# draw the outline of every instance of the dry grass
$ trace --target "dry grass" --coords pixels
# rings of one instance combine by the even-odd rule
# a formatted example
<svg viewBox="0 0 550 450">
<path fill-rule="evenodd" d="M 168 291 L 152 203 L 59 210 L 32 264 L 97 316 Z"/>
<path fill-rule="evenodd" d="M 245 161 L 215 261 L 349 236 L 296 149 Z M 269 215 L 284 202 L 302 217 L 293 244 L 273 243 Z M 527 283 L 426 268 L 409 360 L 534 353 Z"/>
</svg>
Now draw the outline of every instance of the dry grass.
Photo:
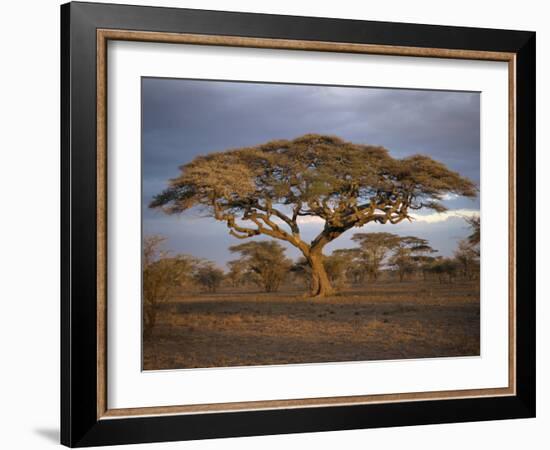
<svg viewBox="0 0 550 450">
<path fill-rule="evenodd" d="M 227 290 L 214 294 L 199 294 L 178 297 L 163 305 L 153 334 L 143 345 L 144 369 L 162 369 L 352 361 L 479 355 L 479 283 L 442 284 L 418 282 L 393 283 L 376 284 L 360 288 L 347 289 L 339 295 L 321 300 L 308 300 L 301 297 L 301 292 L 289 290 L 273 294 Z"/>
</svg>

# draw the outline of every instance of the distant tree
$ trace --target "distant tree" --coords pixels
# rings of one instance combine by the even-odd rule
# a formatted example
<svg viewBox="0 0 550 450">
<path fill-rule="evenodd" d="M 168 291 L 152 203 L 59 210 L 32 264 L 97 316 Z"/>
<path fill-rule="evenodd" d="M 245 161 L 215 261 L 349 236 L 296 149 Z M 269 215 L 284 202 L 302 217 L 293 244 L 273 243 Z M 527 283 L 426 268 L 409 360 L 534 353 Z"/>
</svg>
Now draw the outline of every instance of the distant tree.
<svg viewBox="0 0 550 450">
<path fill-rule="evenodd" d="M 307 261 L 304 257 L 300 257 L 290 266 L 289 272 L 295 276 L 296 278 L 309 285 L 311 284 L 311 268 Z"/>
<path fill-rule="evenodd" d="M 166 239 L 165 237 L 158 235 L 149 235 L 144 237 L 142 244 L 142 261 L 144 269 L 150 266 L 162 256 L 166 255 L 167 253 L 161 249 Z"/>
<path fill-rule="evenodd" d="M 437 261 L 438 257 L 427 255 L 419 255 L 416 259 L 425 282 L 428 278 L 428 274 L 433 273 L 433 268 Z"/>
<path fill-rule="evenodd" d="M 439 257 L 432 265 L 430 270 L 439 277 L 440 284 L 446 280 L 451 284 L 458 270 L 458 263 L 453 258 L 449 258 Z M 445 280 L 445 275 L 447 277 Z"/>
<path fill-rule="evenodd" d="M 220 286 L 224 278 L 224 271 L 217 267 L 211 261 L 207 261 L 201 263 L 195 271 L 194 276 L 196 283 L 203 287 L 207 291 L 211 293 L 215 293 Z"/>
<path fill-rule="evenodd" d="M 142 269 L 143 273 L 142 282 L 143 306 L 143 331 L 145 338 L 151 334 L 156 323 L 159 306 L 174 294 L 180 288 L 186 285 L 191 279 L 191 275 L 198 260 L 188 255 L 177 255 L 170 257 L 168 252 L 160 250 L 166 238 L 156 235 L 145 237 L 143 241 L 143 252 Z"/>
<path fill-rule="evenodd" d="M 409 218 L 409 211 L 425 208 L 441 211 L 446 209 L 440 202 L 445 194 L 450 193 L 472 197 L 477 195 L 476 187 L 470 180 L 450 170 L 443 164 L 423 155 L 412 156 L 402 159 L 393 159 L 383 147 L 350 143 L 336 137 L 309 134 L 293 140 L 279 140 L 256 146 L 236 149 L 200 156 L 180 167 L 181 173 L 170 181 L 170 186 L 154 198 L 149 206 L 162 209 L 169 214 L 178 214 L 194 207 L 199 207 L 217 220 L 225 222 L 233 236 L 242 239 L 263 235 L 288 242 L 300 250 L 311 269 L 311 295 L 320 297 L 331 294 L 333 290 L 323 262 L 323 250 L 326 245 L 353 227 L 361 227 L 369 223 L 395 224 Z M 298 219 L 304 216 L 318 217 L 325 223 L 322 230 L 310 243 L 302 238 Z"/>
<path fill-rule="evenodd" d="M 454 253 L 456 261 L 460 267 L 464 278 L 470 280 L 474 279 L 479 273 L 479 247 L 471 243 L 470 239 L 465 239 L 458 242 L 458 246 Z"/>
<path fill-rule="evenodd" d="M 467 238 L 469 243 L 474 249 L 477 248 L 478 254 L 479 257 L 479 249 L 481 233 L 480 226 L 480 216 L 476 215 L 465 219 L 470 226 L 471 230 L 471 234 Z"/>
<path fill-rule="evenodd" d="M 416 267 L 414 260 L 412 259 L 410 249 L 403 247 L 398 247 L 393 254 L 390 261 L 390 265 L 394 268 L 397 273 L 399 277 L 400 282 L 404 281 L 405 277 L 406 276 L 413 273 Z"/>
<path fill-rule="evenodd" d="M 424 256 L 428 254 L 437 252 L 429 244 L 427 240 L 412 236 L 408 236 L 404 237 L 399 237 L 398 243 L 395 247 L 394 251 L 388 263 L 395 268 L 401 282 L 404 280 L 405 276 L 414 272 L 419 266 Z"/>
<path fill-rule="evenodd" d="M 247 267 L 246 263 L 240 260 L 235 260 L 228 263 L 229 268 L 229 272 L 226 276 L 229 282 L 232 287 L 238 287 L 243 285 L 247 280 Z"/>
<path fill-rule="evenodd" d="M 256 282 L 260 286 L 267 292 L 276 292 L 284 278 L 288 273 L 293 262 L 285 256 L 285 248 L 275 241 L 261 241 L 257 242 L 253 241 L 230 247 L 229 250 L 233 253 L 239 253 L 241 256 L 238 261 L 249 271 L 256 275 Z"/>
<path fill-rule="evenodd" d="M 401 238 L 397 235 L 391 233 L 379 232 L 371 233 L 357 233 L 353 235 L 352 240 L 360 244 L 360 263 L 364 265 L 371 281 L 377 280 L 385 258 L 389 252 L 399 246 L 401 242 Z"/>
<path fill-rule="evenodd" d="M 333 251 L 332 255 L 344 258 L 347 263 L 347 266 L 345 272 L 346 277 L 350 284 L 360 285 L 363 284 L 367 275 L 367 267 L 364 262 L 362 253 L 360 248 L 348 248 L 346 249 L 338 249 Z"/>
<path fill-rule="evenodd" d="M 345 284 L 346 272 L 349 266 L 349 258 L 342 254 L 333 252 L 333 254 L 324 257 L 323 263 L 331 284 L 336 287 L 341 287 Z"/>
</svg>

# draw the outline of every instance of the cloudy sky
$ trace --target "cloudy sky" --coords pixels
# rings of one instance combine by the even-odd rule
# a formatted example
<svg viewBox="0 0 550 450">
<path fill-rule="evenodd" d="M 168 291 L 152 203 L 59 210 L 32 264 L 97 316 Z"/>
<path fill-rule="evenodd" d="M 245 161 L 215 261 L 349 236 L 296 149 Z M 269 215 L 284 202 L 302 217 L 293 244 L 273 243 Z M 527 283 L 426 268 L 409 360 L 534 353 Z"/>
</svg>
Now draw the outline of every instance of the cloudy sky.
<svg viewBox="0 0 550 450">
<path fill-rule="evenodd" d="M 384 146 L 397 158 L 415 154 L 426 154 L 479 184 L 480 170 L 480 93 L 356 87 L 346 87 L 149 78 L 142 78 L 142 158 L 143 188 L 142 209 L 144 235 L 159 234 L 168 237 L 166 248 L 176 253 L 187 253 L 215 261 L 221 266 L 234 257 L 226 248 L 241 241 L 229 235 L 226 225 L 191 212 L 178 216 L 170 216 L 147 207 L 153 196 L 165 188 L 169 179 L 178 175 L 178 167 L 201 154 L 239 147 L 256 145 L 274 139 L 292 139 L 307 133 L 331 134 L 353 142 Z M 325 250 L 327 254 L 336 248 L 354 247 L 350 239 L 354 231 L 387 231 L 402 235 L 413 235 L 428 239 L 441 255 L 451 255 L 458 240 L 468 235 L 469 231 L 462 217 L 479 212 L 479 199 L 458 198 L 446 199 L 447 213 L 419 212 L 412 223 L 405 222 L 395 225 L 367 225 L 361 229 L 355 228 L 331 243 Z M 301 223 L 302 236 L 310 240 L 321 230 L 322 222 L 309 218 Z M 300 255 L 290 246 L 286 254 L 294 258 Z"/>
</svg>

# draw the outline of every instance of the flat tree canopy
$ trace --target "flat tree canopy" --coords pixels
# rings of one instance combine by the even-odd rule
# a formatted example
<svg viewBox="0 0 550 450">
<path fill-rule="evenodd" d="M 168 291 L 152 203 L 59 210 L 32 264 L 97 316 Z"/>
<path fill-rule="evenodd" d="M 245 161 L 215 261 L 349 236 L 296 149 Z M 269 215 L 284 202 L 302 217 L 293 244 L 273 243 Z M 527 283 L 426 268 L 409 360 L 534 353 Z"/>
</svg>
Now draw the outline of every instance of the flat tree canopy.
<svg viewBox="0 0 550 450">
<path fill-rule="evenodd" d="M 410 218 L 409 211 L 425 208 L 441 211 L 446 209 L 441 203 L 443 196 L 450 193 L 471 197 L 477 196 L 477 189 L 473 182 L 427 156 L 419 155 L 395 160 L 384 147 L 347 142 L 337 137 L 309 134 L 293 140 L 278 140 L 252 147 L 239 148 L 200 156 L 180 167 L 180 175 L 170 181 L 169 187 L 154 198 L 149 206 L 162 209 L 169 214 L 176 214 L 198 206 L 218 220 L 225 222 L 233 236 L 243 239 L 262 234 L 286 241 L 300 249 L 313 270 L 312 295 L 323 296 L 331 293 L 332 289 L 322 262 L 322 248 L 352 227 L 360 227 L 371 222 L 395 224 Z M 314 216 L 324 220 L 323 230 L 310 242 L 303 241 L 300 234 L 299 217 Z"/>
</svg>

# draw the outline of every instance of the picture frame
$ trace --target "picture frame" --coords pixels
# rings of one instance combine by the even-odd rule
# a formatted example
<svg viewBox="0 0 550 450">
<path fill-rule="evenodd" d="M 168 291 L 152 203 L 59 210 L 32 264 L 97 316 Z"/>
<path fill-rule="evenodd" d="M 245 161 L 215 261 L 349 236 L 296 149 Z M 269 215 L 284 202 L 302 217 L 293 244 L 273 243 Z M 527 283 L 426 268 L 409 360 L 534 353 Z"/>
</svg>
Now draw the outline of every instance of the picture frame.
<svg viewBox="0 0 550 450">
<path fill-rule="evenodd" d="M 307 432 L 534 417 L 536 409 L 535 378 L 535 36 L 533 32 L 273 15 L 71 2 L 61 6 L 61 371 L 61 444 L 73 447 Z M 144 408 L 110 409 L 107 403 L 107 340 L 107 192 L 107 44 L 110 40 L 246 48 L 292 50 L 299 54 L 304 51 L 468 60 L 501 61 L 508 65 L 509 85 L 508 135 L 509 189 L 506 193 L 509 207 L 508 239 L 509 265 L 508 303 L 509 313 L 509 384 L 503 388 L 355 396 L 293 399 L 196 405 L 151 406 Z"/>
</svg>

